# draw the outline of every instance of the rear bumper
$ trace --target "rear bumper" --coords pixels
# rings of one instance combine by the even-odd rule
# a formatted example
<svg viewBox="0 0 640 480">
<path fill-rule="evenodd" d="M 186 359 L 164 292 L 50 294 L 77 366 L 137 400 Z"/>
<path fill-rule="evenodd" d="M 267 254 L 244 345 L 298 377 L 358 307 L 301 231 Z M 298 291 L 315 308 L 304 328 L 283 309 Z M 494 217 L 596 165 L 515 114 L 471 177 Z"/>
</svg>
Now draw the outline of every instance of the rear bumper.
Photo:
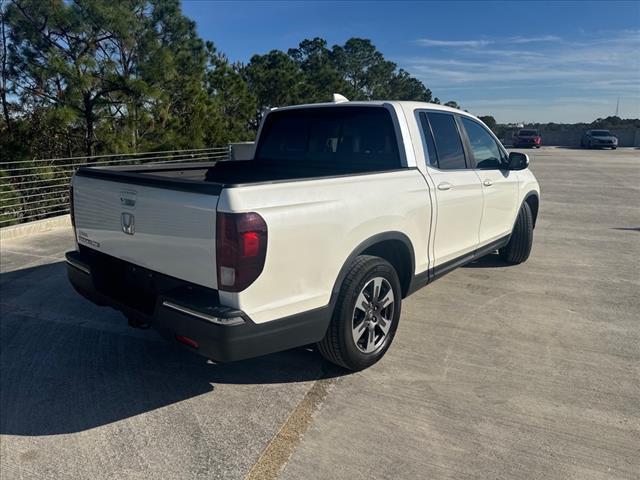
<svg viewBox="0 0 640 480">
<path fill-rule="evenodd" d="M 519 146 L 540 146 L 541 142 L 533 140 L 519 139 L 514 141 L 514 146 L 518 147 Z"/>
<path fill-rule="evenodd" d="M 77 251 L 66 253 L 68 279 L 77 292 L 97 305 L 110 307 L 122 311 L 125 315 L 149 322 L 163 336 L 174 343 L 183 338 L 180 344 L 191 343 L 188 349 L 213 360 L 225 362 L 249 358 L 317 342 L 322 339 L 327 329 L 332 314 L 329 306 L 305 312 L 288 317 L 259 324 L 254 323 L 249 316 L 239 310 L 220 305 L 216 291 L 199 287 L 174 279 L 168 288 L 154 291 L 155 300 L 153 307 L 144 312 L 123 299 L 119 299 L 99 288 L 100 282 L 95 282 L 91 258 Z M 149 285 L 140 295 L 149 295 Z M 136 297 L 135 287 L 130 296 Z M 192 341 L 185 343 L 184 338 Z"/>
</svg>

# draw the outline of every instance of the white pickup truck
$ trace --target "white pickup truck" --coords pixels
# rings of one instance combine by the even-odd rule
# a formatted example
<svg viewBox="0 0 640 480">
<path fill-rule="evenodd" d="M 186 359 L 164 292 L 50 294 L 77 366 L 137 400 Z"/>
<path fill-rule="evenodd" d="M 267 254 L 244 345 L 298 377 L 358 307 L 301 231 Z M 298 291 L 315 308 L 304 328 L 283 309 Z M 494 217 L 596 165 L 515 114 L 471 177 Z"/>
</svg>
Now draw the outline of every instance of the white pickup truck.
<svg viewBox="0 0 640 480">
<path fill-rule="evenodd" d="M 231 361 L 315 343 L 325 358 L 351 370 L 364 369 L 379 360 L 390 346 L 398 326 L 402 299 L 453 269 L 496 250 L 505 262 L 519 263 L 528 259 L 539 206 L 539 185 L 529 169 L 526 154 L 507 151 L 483 123 L 467 112 L 427 103 L 387 101 L 341 102 L 274 108 L 263 118 L 252 159 L 178 165 L 80 168 L 72 179 L 72 215 L 78 250 L 67 253 L 68 277 L 77 291 L 95 303 L 120 309 L 134 325 L 149 324 L 166 336 L 213 360 Z"/>
</svg>

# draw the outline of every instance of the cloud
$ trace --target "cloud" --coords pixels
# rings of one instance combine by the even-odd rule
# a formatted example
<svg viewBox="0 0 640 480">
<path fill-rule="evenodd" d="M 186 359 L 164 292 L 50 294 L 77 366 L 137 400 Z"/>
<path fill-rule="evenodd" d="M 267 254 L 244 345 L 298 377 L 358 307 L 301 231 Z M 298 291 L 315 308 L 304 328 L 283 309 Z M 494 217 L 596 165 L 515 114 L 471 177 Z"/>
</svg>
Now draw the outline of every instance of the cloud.
<svg viewBox="0 0 640 480">
<path fill-rule="evenodd" d="M 416 43 L 422 46 L 426 46 L 459 47 L 476 48 L 488 45 L 493 42 L 486 40 L 440 40 L 423 38 L 416 40 Z"/>
<path fill-rule="evenodd" d="M 636 52 L 640 50 L 640 36 L 626 31 L 617 35 L 571 42 L 555 42 L 559 37 L 551 35 L 540 37 L 512 37 L 500 40 L 483 40 L 487 46 L 503 41 L 522 44 L 537 41 L 549 41 L 553 43 L 537 50 L 525 49 L 476 48 L 474 43 L 480 40 L 456 41 L 449 42 L 463 47 L 448 53 L 446 58 L 433 54 L 405 59 L 406 68 L 420 76 L 431 88 L 446 87 L 464 84 L 480 84 L 518 82 L 537 84 L 559 81 L 580 85 L 586 90 L 619 89 L 621 94 L 640 91 L 637 80 L 640 75 L 640 60 Z"/>
<path fill-rule="evenodd" d="M 521 37 L 483 38 L 450 41 L 429 39 L 422 39 L 418 44 L 433 48 L 416 50 L 414 55 L 401 61 L 401 66 L 419 78 L 441 98 L 452 98 L 474 113 L 481 114 L 495 112 L 503 121 L 517 119 L 522 120 L 589 121 L 612 113 L 617 97 L 621 96 L 621 114 L 630 117 L 640 117 L 640 58 L 637 53 L 640 49 L 640 31 L 590 32 L 568 39 L 553 35 Z"/>
<path fill-rule="evenodd" d="M 529 37 L 512 37 L 505 39 L 504 43 L 523 44 L 527 43 L 550 42 L 558 42 L 563 41 L 561 37 L 553 35 L 543 35 L 545 36 Z"/>
<path fill-rule="evenodd" d="M 508 37 L 492 39 L 455 40 L 446 40 L 423 38 L 416 40 L 416 44 L 427 47 L 447 47 L 470 48 L 480 48 L 491 45 L 500 44 L 523 44 L 543 42 L 559 42 L 563 39 L 554 35 L 543 35 L 545 36 L 527 37 Z"/>
</svg>

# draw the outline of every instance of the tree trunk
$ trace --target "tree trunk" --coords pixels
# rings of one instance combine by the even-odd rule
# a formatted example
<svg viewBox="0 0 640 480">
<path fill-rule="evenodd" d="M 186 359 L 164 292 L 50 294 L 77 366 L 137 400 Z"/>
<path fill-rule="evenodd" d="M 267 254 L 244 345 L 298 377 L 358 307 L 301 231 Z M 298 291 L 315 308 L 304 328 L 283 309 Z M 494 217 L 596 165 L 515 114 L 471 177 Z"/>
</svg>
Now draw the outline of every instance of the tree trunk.
<svg viewBox="0 0 640 480">
<path fill-rule="evenodd" d="M 9 109 L 7 100 L 8 78 L 8 70 L 7 66 L 8 62 L 7 46 L 6 25 L 5 14 L 0 10 L 1 35 L 2 49 L 1 82 L 0 87 L 3 112 L 4 117 L 7 127 L 8 132 L 12 134 L 12 126 L 9 113 Z"/>
<path fill-rule="evenodd" d="M 91 157 L 95 154 L 94 127 L 93 104 L 91 100 L 90 94 L 84 94 L 84 107 L 85 129 L 85 153 L 88 157 Z M 93 159 L 89 158 L 86 160 L 90 163 Z"/>
</svg>

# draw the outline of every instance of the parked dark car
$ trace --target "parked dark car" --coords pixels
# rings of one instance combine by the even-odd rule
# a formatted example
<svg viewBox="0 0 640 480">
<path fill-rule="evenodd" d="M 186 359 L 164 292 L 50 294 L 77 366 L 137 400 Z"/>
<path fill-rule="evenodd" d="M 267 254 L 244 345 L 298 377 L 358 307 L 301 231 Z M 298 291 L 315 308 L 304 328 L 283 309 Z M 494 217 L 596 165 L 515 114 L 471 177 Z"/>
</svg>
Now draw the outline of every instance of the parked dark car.
<svg viewBox="0 0 640 480">
<path fill-rule="evenodd" d="M 588 130 L 583 136 L 581 140 L 581 148 L 607 148 L 616 149 L 618 145 L 618 138 L 608 130 Z"/>
<path fill-rule="evenodd" d="M 514 135 L 513 144 L 515 148 L 540 148 L 542 138 L 539 134 L 537 130 L 533 129 L 521 129 Z"/>
</svg>

